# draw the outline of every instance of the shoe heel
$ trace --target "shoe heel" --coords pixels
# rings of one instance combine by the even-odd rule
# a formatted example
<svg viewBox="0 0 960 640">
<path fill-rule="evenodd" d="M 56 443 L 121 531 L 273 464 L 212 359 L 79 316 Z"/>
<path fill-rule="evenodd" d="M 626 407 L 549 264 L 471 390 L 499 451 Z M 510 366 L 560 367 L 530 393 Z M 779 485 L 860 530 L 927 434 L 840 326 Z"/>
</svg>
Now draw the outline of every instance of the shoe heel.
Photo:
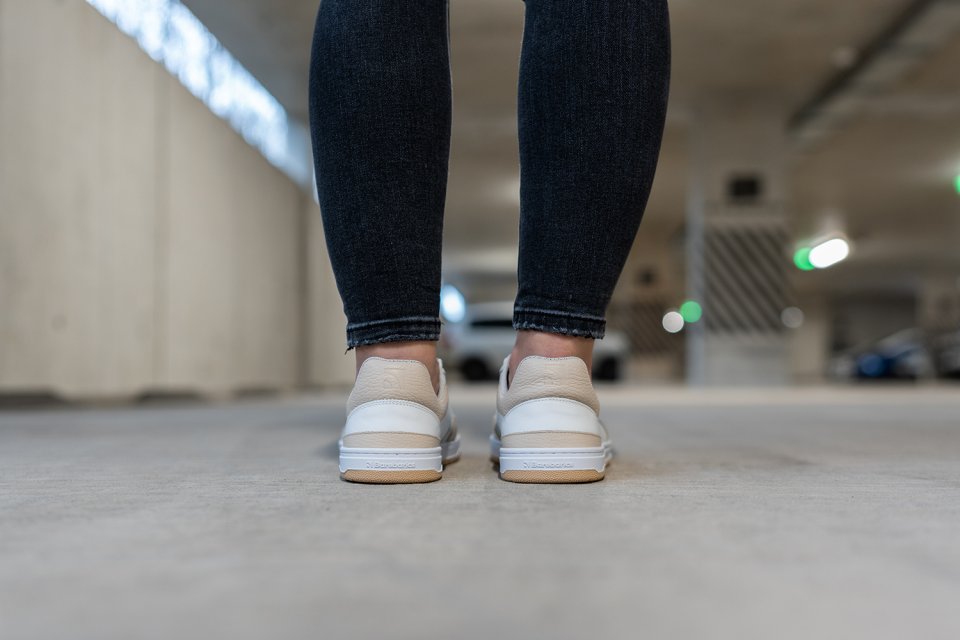
<svg viewBox="0 0 960 640">
<path fill-rule="evenodd" d="M 432 482 L 440 479 L 443 467 L 443 456 L 441 446 L 425 449 L 401 449 L 350 447 L 341 446 L 339 460 L 340 475 L 343 480 L 361 483 L 384 484 L 396 484 Z"/>
<path fill-rule="evenodd" d="M 586 483 L 599 481 L 604 478 L 608 454 L 603 446 L 578 448 L 530 448 L 502 447 L 494 435 L 491 439 L 492 459 L 499 464 L 500 477 L 508 481 L 522 483 Z"/>
</svg>

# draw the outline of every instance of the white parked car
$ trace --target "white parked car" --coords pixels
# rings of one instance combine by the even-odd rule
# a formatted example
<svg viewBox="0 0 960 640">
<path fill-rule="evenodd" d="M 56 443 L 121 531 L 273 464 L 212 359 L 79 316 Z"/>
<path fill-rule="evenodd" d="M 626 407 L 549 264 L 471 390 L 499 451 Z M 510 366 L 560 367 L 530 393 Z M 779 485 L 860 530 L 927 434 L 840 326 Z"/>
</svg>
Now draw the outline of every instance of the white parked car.
<svg viewBox="0 0 960 640">
<path fill-rule="evenodd" d="M 458 323 L 445 323 L 440 346 L 444 361 L 451 369 L 458 369 L 467 380 L 486 380 L 495 379 L 503 360 L 510 352 L 514 344 L 515 333 L 512 327 L 513 304 L 509 302 L 467 304 L 465 318 Z M 616 380 L 620 378 L 629 353 L 628 341 L 622 333 L 608 330 L 602 340 L 596 340 L 594 350 L 593 377 L 599 380 Z"/>
</svg>

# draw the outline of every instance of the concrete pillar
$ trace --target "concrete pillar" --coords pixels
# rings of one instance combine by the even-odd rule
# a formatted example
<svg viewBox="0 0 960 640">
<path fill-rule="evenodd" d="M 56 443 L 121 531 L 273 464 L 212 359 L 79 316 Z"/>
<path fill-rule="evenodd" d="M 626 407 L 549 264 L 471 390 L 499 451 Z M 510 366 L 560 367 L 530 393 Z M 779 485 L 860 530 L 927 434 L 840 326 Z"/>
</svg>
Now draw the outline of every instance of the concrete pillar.
<svg viewBox="0 0 960 640">
<path fill-rule="evenodd" d="M 821 295 L 807 294 L 798 298 L 797 307 L 803 312 L 803 321 L 802 325 L 787 332 L 786 337 L 788 342 L 790 379 L 793 383 L 806 384 L 820 383 L 825 379 L 829 363 L 831 331 L 831 318 L 826 298 Z"/>
<path fill-rule="evenodd" d="M 788 353 L 779 312 L 788 305 L 786 240 L 784 158 L 786 139 L 781 118 L 771 109 L 768 113 L 754 105 L 722 104 L 694 116 L 690 134 L 691 166 L 687 208 L 687 296 L 703 304 L 704 316 L 701 322 L 687 326 L 687 379 L 691 385 L 782 384 L 788 381 Z M 754 197 L 736 197 L 731 192 L 732 179 L 757 177 L 761 191 Z"/>
</svg>

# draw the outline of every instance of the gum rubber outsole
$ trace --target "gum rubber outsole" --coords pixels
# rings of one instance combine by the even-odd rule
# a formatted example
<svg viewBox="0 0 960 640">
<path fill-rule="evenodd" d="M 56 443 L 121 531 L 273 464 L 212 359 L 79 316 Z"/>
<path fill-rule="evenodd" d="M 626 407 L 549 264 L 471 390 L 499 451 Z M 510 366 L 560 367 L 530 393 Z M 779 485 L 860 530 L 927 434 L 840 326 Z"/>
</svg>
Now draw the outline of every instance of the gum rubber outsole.
<svg viewBox="0 0 960 640">
<path fill-rule="evenodd" d="M 503 447 L 498 436 L 494 434 L 490 436 L 491 451 L 490 460 L 497 468 L 500 479 L 510 482 L 532 484 L 578 484 L 598 482 L 604 479 L 606 470 L 612 458 L 612 452 L 608 444 L 595 448 L 554 447 L 526 448 Z M 507 464 L 503 464 L 505 453 L 508 457 Z M 542 434 L 553 437 L 557 434 Z"/>
<path fill-rule="evenodd" d="M 594 470 L 513 470 L 500 472 L 500 477 L 506 481 L 518 483 L 545 484 L 577 484 L 597 482 L 604 479 L 605 473 Z"/>
<path fill-rule="evenodd" d="M 390 471 L 370 470 L 348 470 L 341 473 L 341 479 L 350 482 L 370 484 L 409 484 L 434 482 L 441 479 L 443 473 L 433 470 Z"/>
<path fill-rule="evenodd" d="M 460 459 L 459 438 L 456 440 L 443 446 L 453 449 L 447 451 L 447 455 L 443 459 L 441 470 L 431 469 L 415 469 L 395 470 L 373 469 L 348 469 L 340 471 L 340 479 L 349 482 L 367 484 L 413 484 L 434 482 L 441 479 L 443 470 Z"/>
</svg>

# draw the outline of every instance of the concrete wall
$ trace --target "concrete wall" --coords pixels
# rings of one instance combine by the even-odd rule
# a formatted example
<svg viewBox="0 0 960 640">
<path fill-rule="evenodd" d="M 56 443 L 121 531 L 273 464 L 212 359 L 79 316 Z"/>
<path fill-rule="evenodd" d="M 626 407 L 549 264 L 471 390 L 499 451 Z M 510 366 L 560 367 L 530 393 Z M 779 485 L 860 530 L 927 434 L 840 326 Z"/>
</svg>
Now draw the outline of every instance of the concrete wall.
<svg viewBox="0 0 960 640">
<path fill-rule="evenodd" d="M 328 367 L 314 367 L 308 345 L 335 342 L 342 353 L 342 319 L 324 255 L 307 256 L 308 247 L 323 252 L 308 217 L 317 215 L 309 198 L 110 23 L 82 1 L 0 0 L 0 392 L 43 389 L 73 396 L 117 396 L 152 390 L 193 390 L 212 394 L 249 388 L 290 388 L 310 381 L 319 384 L 341 381 L 347 368 L 340 360 Z"/>
<path fill-rule="evenodd" d="M 345 317 L 326 249 L 319 208 L 311 198 L 306 201 L 306 214 L 307 262 L 306 266 L 309 283 L 309 296 L 306 301 L 308 325 L 312 330 L 308 332 L 306 349 L 308 354 L 306 380 L 308 385 L 326 387 L 335 386 L 346 387 L 354 381 L 355 363 L 353 353 L 346 353 Z"/>
</svg>

